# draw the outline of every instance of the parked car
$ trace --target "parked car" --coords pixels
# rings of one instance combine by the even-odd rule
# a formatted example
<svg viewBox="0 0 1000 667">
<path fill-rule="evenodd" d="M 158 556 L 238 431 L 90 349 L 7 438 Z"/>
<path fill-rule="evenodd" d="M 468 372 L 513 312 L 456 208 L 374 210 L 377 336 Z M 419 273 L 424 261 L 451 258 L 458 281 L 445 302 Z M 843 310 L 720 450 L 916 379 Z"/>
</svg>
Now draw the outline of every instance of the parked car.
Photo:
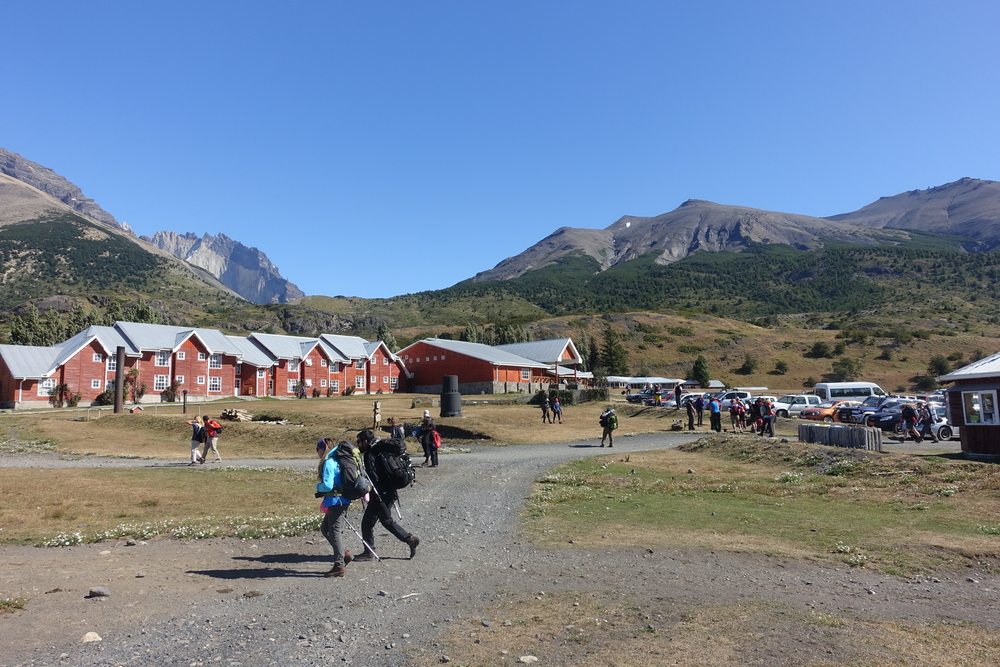
<svg viewBox="0 0 1000 667">
<path fill-rule="evenodd" d="M 644 389 L 638 392 L 626 395 L 626 400 L 628 403 L 645 404 L 646 399 L 653 400 L 654 398 L 654 393 L 652 389 Z"/>
<path fill-rule="evenodd" d="M 751 393 L 744 391 L 734 390 L 725 392 L 718 396 L 722 410 L 728 410 L 735 397 L 745 402 L 751 400 Z"/>
<path fill-rule="evenodd" d="M 886 397 L 873 395 L 867 398 L 858 406 L 838 409 L 837 420 L 846 424 L 868 425 L 867 420 L 873 413 L 900 405 L 905 402 L 915 402 L 915 397 L 890 396 Z"/>
<path fill-rule="evenodd" d="M 699 397 L 706 397 L 706 394 L 702 392 L 694 392 L 690 393 L 683 393 L 681 400 L 682 407 L 687 405 L 689 402 L 693 402 Z"/>
<path fill-rule="evenodd" d="M 947 412 L 944 406 L 932 405 L 937 420 L 930 428 L 938 440 L 949 440 L 960 432 L 958 427 L 950 424 L 947 418 Z M 901 413 L 902 405 L 880 414 L 875 425 L 885 432 L 891 431 L 899 436 L 903 434 Z"/>
<path fill-rule="evenodd" d="M 823 401 L 816 395 L 801 394 L 799 395 L 790 395 L 782 396 L 778 401 L 774 403 L 774 409 L 775 413 L 778 417 L 785 418 L 792 416 L 797 416 L 804 408 L 817 406 Z"/>
<path fill-rule="evenodd" d="M 799 418 L 818 421 L 822 421 L 826 423 L 831 423 L 837 420 L 837 413 L 839 409 L 859 406 L 861 401 L 852 401 L 840 400 L 838 401 L 827 401 L 815 406 L 810 406 L 802 410 L 799 414 Z"/>
</svg>

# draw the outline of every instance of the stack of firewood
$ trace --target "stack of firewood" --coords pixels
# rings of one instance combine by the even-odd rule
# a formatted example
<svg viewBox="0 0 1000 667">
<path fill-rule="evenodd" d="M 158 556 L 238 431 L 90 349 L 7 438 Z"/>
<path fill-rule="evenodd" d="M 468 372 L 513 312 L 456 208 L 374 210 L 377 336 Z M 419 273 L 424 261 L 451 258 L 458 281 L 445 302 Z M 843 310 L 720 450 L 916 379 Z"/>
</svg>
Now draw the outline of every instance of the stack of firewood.
<svg viewBox="0 0 1000 667">
<path fill-rule="evenodd" d="M 253 418 L 253 415 L 243 410 L 235 409 L 227 409 L 222 412 L 221 419 L 229 421 L 247 422 L 251 422 Z"/>
</svg>

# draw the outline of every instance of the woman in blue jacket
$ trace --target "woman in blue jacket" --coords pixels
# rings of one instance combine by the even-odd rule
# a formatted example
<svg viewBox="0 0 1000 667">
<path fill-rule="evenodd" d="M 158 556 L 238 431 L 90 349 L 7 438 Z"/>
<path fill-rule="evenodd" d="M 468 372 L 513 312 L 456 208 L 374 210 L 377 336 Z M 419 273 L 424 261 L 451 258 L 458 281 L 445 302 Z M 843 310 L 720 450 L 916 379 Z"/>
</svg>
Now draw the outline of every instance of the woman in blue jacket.
<svg viewBox="0 0 1000 667">
<path fill-rule="evenodd" d="M 320 460 L 318 467 L 318 483 L 316 487 L 317 496 L 324 495 L 321 507 L 326 512 L 320 530 L 334 550 L 334 567 L 323 576 L 329 577 L 344 577 L 346 566 L 351 560 L 351 553 L 343 549 L 343 515 L 349 507 L 351 501 L 333 493 L 342 483 L 340 465 L 332 454 L 337 445 L 325 437 L 317 443 L 317 454 Z"/>
</svg>

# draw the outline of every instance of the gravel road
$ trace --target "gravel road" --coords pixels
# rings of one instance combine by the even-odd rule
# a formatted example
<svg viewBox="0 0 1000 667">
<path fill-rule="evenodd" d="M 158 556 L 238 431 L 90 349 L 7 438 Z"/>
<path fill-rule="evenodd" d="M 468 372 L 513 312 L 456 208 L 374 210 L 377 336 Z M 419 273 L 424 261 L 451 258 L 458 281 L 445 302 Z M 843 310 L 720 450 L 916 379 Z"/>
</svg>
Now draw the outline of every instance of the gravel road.
<svg viewBox="0 0 1000 667">
<path fill-rule="evenodd" d="M 132 547 L 122 541 L 57 549 L 0 546 L 0 595 L 29 595 L 28 610 L 0 617 L 0 666 L 48 665 L 403 665 L 409 660 L 438 661 L 443 650 L 435 644 L 439 635 L 460 619 L 492 618 L 498 591 L 616 590 L 645 599 L 669 600 L 673 603 L 763 600 L 806 612 L 817 610 L 877 618 L 969 621 L 1000 630 L 995 577 L 978 573 L 913 581 L 804 561 L 696 549 L 540 550 L 520 539 L 516 514 L 539 473 L 559 463 L 579 457 L 674 447 L 701 435 L 661 434 L 618 438 L 614 450 L 602 449 L 593 441 L 547 445 L 473 448 L 471 453 L 442 456 L 440 468 L 418 470 L 419 486 L 402 493 L 404 526 L 422 539 L 416 558 L 408 561 L 406 546 L 376 530 L 381 563 L 351 564 L 344 579 L 326 579 L 322 575 L 330 566 L 330 549 L 319 534 L 299 538 L 247 541 L 226 538 L 198 541 L 157 539 Z M 167 462 L 87 457 L 74 462 L 34 455 L 0 458 L 0 465 L 29 464 L 35 467 L 81 465 L 112 467 L 182 465 Z M 776 638 L 762 657 L 771 664 L 801 664 L 819 655 L 795 637 Z M 315 467 L 314 460 L 238 460 L 226 465 Z M 94 586 L 108 587 L 111 597 L 85 598 Z M 103 641 L 80 643 L 87 632 L 96 632 Z M 360 541 L 348 532 L 352 552 Z"/>
</svg>

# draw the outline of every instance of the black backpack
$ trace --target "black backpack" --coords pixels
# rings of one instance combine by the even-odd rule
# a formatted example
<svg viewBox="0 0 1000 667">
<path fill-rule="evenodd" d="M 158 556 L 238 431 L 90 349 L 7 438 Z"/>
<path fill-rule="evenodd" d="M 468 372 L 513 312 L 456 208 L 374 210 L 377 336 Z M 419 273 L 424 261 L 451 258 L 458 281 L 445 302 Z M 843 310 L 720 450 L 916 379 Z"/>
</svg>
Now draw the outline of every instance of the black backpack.
<svg viewBox="0 0 1000 667">
<path fill-rule="evenodd" d="M 372 450 L 372 459 L 377 479 L 375 481 L 380 491 L 391 489 L 398 490 L 405 488 L 413 484 L 415 480 L 415 472 L 403 440 L 396 438 L 381 440 L 374 444 Z"/>
<path fill-rule="evenodd" d="M 340 467 L 341 484 L 325 495 L 332 496 L 340 496 L 350 500 L 358 500 L 371 490 L 371 484 L 365 476 L 361 473 L 359 459 L 361 454 L 347 441 L 341 443 L 331 452 L 326 456 L 335 458 Z"/>
</svg>

